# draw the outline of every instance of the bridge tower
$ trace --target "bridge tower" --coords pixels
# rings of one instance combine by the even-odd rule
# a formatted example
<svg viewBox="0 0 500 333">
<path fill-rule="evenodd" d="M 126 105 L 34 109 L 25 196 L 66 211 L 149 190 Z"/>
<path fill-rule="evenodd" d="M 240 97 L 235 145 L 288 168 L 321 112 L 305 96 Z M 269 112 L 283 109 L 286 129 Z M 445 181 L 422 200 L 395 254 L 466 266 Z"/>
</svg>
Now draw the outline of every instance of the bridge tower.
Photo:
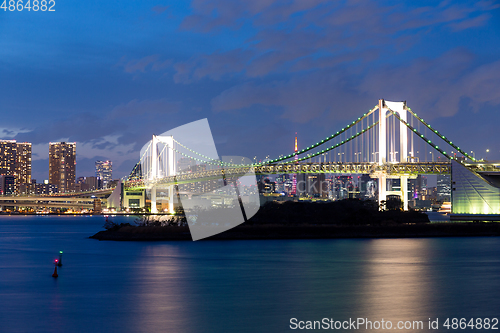
<svg viewBox="0 0 500 333">
<path fill-rule="evenodd" d="M 399 114 L 399 117 L 406 122 L 408 113 L 407 109 L 406 102 L 392 102 L 381 99 L 380 98 L 378 107 L 379 111 L 379 136 L 379 155 L 378 164 L 382 166 L 387 163 L 393 162 L 396 158 L 391 161 L 388 160 L 387 143 L 387 122 L 386 118 L 388 110 L 391 110 Z M 403 163 L 407 162 L 408 150 L 408 131 L 406 125 L 402 122 L 400 122 L 399 133 L 399 163 Z M 408 186 L 408 176 L 399 176 L 401 187 L 400 194 L 403 204 L 403 209 L 408 211 L 408 194 L 407 190 Z M 387 192 L 387 183 L 388 175 L 385 173 L 379 173 L 379 204 L 384 200 L 386 200 Z M 391 153 L 395 156 L 395 151 Z"/>
<path fill-rule="evenodd" d="M 174 152 L 174 143 L 173 136 L 159 136 L 153 135 L 151 146 L 151 161 L 150 159 L 151 170 L 149 173 L 149 180 L 151 184 L 151 213 L 158 213 L 157 204 L 157 194 L 158 186 L 155 182 L 159 179 L 176 175 L 176 164 Z M 167 190 L 168 212 L 170 213 L 174 213 L 174 185 L 169 185 L 165 187 L 167 188 L 161 187 Z M 161 153 L 158 155 L 158 145 L 160 144 L 164 146 Z"/>
</svg>

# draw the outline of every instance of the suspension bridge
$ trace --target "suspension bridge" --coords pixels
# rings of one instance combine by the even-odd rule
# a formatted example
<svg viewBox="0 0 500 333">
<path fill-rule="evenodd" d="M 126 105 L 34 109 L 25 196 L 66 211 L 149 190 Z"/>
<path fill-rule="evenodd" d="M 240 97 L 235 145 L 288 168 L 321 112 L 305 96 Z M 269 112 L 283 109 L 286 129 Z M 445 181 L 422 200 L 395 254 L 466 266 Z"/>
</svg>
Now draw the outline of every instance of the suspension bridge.
<svg viewBox="0 0 500 333">
<path fill-rule="evenodd" d="M 402 199 L 404 209 L 408 210 L 408 180 L 421 175 L 451 175 L 452 201 L 453 212 L 457 214 L 500 214 L 500 164 L 479 160 L 462 149 L 412 111 L 404 102 L 389 102 L 381 99 L 374 107 L 338 131 L 307 147 L 299 150 L 296 143 L 294 152 L 258 162 L 236 157 L 219 159 L 215 151 L 197 149 L 204 145 L 196 142 L 191 146 L 178 137 L 187 138 L 181 132 L 153 135 L 152 139 L 141 151 L 140 160 L 124 183 L 123 207 L 145 206 L 145 199 L 140 199 L 144 190 L 150 191 L 151 212 L 157 212 L 157 191 L 161 192 L 163 202 L 167 202 L 166 211 L 173 212 L 176 198 L 179 194 L 202 193 L 215 190 L 221 183 L 230 184 L 243 175 L 290 174 L 293 178 L 293 187 L 289 194 L 297 195 L 297 180 L 299 174 L 366 174 L 378 181 L 377 195 L 379 203 L 386 199 L 388 194 L 397 195 Z M 386 182 L 390 179 L 399 179 L 401 188 L 397 191 L 389 190 Z"/>
</svg>

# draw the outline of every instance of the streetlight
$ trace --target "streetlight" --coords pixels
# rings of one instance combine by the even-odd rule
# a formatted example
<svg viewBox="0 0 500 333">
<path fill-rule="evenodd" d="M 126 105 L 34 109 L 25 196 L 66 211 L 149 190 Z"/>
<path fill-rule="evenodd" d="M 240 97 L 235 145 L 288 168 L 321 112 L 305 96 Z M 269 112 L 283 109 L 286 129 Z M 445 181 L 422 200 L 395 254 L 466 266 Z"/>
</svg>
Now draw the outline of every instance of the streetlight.
<svg viewBox="0 0 500 333">
<path fill-rule="evenodd" d="M 375 156 L 373 156 L 373 161 L 376 162 L 377 162 L 376 159 L 376 154 L 379 154 L 379 152 L 374 152 L 371 154 Z"/>
<path fill-rule="evenodd" d="M 474 151 L 471 151 L 471 154 L 473 154 L 473 158 L 475 161 L 475 155 Z"/>
<path fill-rule="evenodd" d="M 342 164 L 342 155 L 344 155 L 344 153 L 338 153 L 339 157 L 340 164 L 341 162 Z"/>
<path fill-rule="evenodd" d="M 434 156 L 433 152 L 429 152 L 431 155 L 432 153 L 432 162 L 434 162 Z"/>
<path fill-rule="evenodd" d="M 489 149 L 486 149 L 486 161 L 487 159 L 487 154 L 489 151 Z"/>
</svg>

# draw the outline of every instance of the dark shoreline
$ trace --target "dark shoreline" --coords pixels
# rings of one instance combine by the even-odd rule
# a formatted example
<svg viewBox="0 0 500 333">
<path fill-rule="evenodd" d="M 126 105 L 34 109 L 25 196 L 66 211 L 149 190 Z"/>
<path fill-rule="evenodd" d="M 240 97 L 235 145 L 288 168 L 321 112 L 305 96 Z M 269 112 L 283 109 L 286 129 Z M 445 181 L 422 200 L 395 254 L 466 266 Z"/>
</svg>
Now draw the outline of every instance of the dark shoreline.
<svg viewBox="0 0 500 333">
<path fill-rule="evenodd" d="M 491 222 L 487 223 L 437 223 L 390 225 L 372 225 L 350 226 L 327 225 L 242 225 L 210 237 L 204 240 L 258 240 L 281 239 L 334 239 L 357 238 L 406 238 L 429 237 L 467 237 L 490 236 L 500 236 L 500 223 Z M 143 227 L 126 226 L 115 230 L 107 230 L 99 232 L 89 238 L 101 240 L 126 241 L 181 241 L 192 240 L 188 227 Z"/>
</svg>

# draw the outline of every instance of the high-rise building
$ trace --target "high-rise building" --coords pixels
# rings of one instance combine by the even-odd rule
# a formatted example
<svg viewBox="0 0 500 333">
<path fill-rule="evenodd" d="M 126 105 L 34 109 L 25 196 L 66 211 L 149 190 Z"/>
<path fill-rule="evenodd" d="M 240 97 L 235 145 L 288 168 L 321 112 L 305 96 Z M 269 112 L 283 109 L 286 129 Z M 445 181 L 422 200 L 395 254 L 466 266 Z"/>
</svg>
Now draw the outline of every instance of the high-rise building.
<svg viewBox="0 0 500 333">
<path fill-rule="evenodd" d="M 0 140 L 0 175 L 15 175 L 16 167 L 17 145 L 16 140 Z"/>
<path fill-rule="evenodd" d="M 450 175 L 438 175 L 437 178 L 437 198 L 438 200 L 447 201 L 451 201 L 451 180 Z"/>
<path fill-rule="evenodd" d="M 27 185 L 31 184 L 32 154 L 32 143 L 17 143 L 16 171 L 16 178 L 18 186 L 22 184 Z"/>
<path fill-rule="evenodd" d="M 196 162 L 190 158 L 180 158 L 177 163 L 177 171 L 180 172 L 191 172 L 191 168 L 195 165 L 196 165 Z"/>
<path fill-rule="evenodd" d="M 101 183 L 103 188 L 107 188 L 108 184 L 112 181 L 112 162 L 110 161 L 96 161 L 95 164 L 95 175 L 97 178 Z"/>
<path fill-rule="evenodd" d="M 49 148 L 49 183 L 58 186 L 58 190 L 63 193 L 73 191 L 75 187 L 76 167 L 76 143 L 57 142 L 55 143 L 50 143 Z"/>
<path fill-rule="evenodd" d="M 11 195 L 15 194 L 15 177 L 11 175 L 0 175 L 0 195 Z"/>
<path fill-rule="evenodd" d="M 31 143 L 18 143 L 14 140 L 0 140 L 0 175 L 5 175 L 14 176 L 14 192 L 18 193 L 21 185 L 27 185 L 31 183 Z"/>
</svg>

